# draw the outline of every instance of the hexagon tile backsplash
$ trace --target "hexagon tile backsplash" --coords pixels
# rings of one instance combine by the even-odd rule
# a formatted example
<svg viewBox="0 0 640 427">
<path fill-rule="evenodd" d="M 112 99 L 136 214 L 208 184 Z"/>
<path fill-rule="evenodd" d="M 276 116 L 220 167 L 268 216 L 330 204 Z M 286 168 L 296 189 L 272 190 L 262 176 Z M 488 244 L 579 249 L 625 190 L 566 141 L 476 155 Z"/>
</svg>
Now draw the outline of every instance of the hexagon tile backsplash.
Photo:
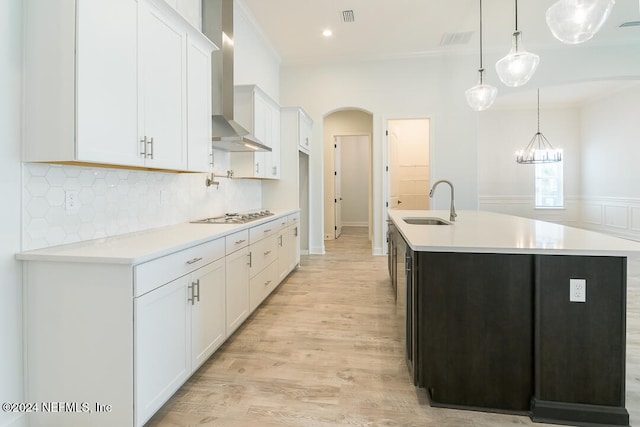
<svg viewBox="0 0 640 427">
<path fill-rule="evenodd" d="M 248 211 L 262 208 L 261 185 L 259 181 L 220 179 L 219 188 L 205 186 L 206 174 L 183 174 L 59 165 L 24 163 L 23 168 L 23 228 L 22 239 L 23 251 L 116 235 L 180 223 L 203 217 L 220 215 L 232 211 Z"/>
</svg>

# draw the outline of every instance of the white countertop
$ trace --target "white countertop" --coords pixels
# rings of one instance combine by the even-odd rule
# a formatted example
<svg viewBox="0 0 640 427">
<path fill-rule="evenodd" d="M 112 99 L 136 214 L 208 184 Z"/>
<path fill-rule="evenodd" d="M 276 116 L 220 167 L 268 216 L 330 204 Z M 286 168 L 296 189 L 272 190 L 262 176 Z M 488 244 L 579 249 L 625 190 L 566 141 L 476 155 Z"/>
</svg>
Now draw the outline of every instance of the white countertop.
<svg viewBox="0 0 640 427">
<path fill-rule="evenodd" d="M 17 259 L 28 261 L 81 262 L 96 263 L 139 264 L 175 252 L 200 244 L 292 214 L 297 213 L 298 209 L 293 211 L 276 212 L 270 216 L 242 224 L 227 224 L 185 223 L 115 236 L 76 243 L 22 252 L 16 255 Z"/>
<path fill-rule="evenodd" d="M 406 217 L 436 217 L 449 221 L 449 210 L 405 210 L 389 209 L 388 214 L 413 251 L 493 253 L 532 253 L 549 254 L 626 256 L 640 251 L 640 243 L 595 232 L 548 222 L 484 211 L 459 211 L 456 221 L 449 225 L 411 225 L 402 220 Z"/>
</svg>

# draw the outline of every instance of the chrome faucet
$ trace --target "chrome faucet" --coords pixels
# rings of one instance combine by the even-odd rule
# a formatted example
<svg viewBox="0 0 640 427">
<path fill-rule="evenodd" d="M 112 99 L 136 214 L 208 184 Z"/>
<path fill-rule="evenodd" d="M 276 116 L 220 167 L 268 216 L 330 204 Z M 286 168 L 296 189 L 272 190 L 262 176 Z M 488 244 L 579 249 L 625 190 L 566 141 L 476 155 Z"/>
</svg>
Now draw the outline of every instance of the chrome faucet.
<svg viewBox="0 0 640 427">
<path fill-rule="evenodd" d="M 450 217 L 450 221 L 455 221 L 457 216 L 454 205 L 454 189 L 453 185 L 450 181 L 446 180 L 440 180 L 436 182 L 435 182 L 432 187 L 429 193 L 429 197 L 432 198 L 434 193 L 435 188 L 441 183 L 445 183 L 449 185 L 451 189 L 451 194 Z"/>
</svg>

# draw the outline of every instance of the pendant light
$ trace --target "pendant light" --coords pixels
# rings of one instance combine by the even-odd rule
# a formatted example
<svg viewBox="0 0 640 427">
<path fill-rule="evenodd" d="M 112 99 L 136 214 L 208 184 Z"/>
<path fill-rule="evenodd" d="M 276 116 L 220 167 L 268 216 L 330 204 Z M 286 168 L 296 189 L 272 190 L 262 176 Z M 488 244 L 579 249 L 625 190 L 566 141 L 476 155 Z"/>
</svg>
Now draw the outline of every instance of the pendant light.
<svg viewBox="0 0 640 427">
<path fill-rule="evenodd" d="M 609 15 L 615 3 L 615 0 L 560 0 L 547 9 L 546 15 L 546 21 L 554 37 L 563 42 L 569 44 L 575 44 L 584 42 L 590 39 L 599 31 Z"/>
<path fill-rule="evenodd" d="M 477 85 L 467 90 L 465 93 L 467 101 L 470 107 L 476 111 L 482 111 L 488 109 L 493 103 L 497 95 L 497 88 L 490 85 L 484 84 L 483 77 L 484 70 L 482 60 L 482 0 L 479 0 L 480 6 L 480 58 L 479 79 Z"/>
<path fill-rule="evenodd" d="M 535 72 L 538 66 L 540 59 L 538 55 L 528 52 L 523 49 L 521 41 L 521 33 L 518 29 L 518 1 L 515 0 L 515 31 L 513 34 L 511 51 L 496 63 L 496 70 L 500 79 L 506 86 L 513 87 L 517 87 L 523 85 L 528 82 Z"/>
<path fill-rule="evenodd" d="M 562 151 L 554 148 L 544 135 L 540 131 L 540 105 L 539 88 L 538 90 L 538 104 L 537 108 L 538 126 L 537 131 L 524 150 L 518 151 L 516 154 L 516 159 L 517 163 L 522 164 L 553 163 L 562 161 Z"/>
</svg>

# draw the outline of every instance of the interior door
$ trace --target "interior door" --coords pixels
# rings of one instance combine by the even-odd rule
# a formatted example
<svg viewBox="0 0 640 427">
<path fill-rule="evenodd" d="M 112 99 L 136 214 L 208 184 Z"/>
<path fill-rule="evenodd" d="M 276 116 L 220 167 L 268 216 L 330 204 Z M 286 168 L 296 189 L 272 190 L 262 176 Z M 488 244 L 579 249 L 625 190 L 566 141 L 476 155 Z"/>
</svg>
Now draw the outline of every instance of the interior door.
<svg viewBox="0 0 640 427">
<path fill-rule="evenodd" d="M 389 164 L 390 168 L 389 179 L 389 206 L 402 209 L 417 210 L 430 209 L 430 199 L 428 195 L 430 188 L 430 148 L 429 129 L 430 123 L 429 119 L 403 119 L 401 120 L 389 120 L 388 125 Z"/>
<path fill-rule="evenodd" d="M 335 213 L 335 236 L 336 240 L 341 234 L 342 228 L 342 204 L 341 163 L 341 137 L 334 137 L 334 156 L 335 160 L 334 183 L 335 187 L 334 191 Z"/>
</svg>

